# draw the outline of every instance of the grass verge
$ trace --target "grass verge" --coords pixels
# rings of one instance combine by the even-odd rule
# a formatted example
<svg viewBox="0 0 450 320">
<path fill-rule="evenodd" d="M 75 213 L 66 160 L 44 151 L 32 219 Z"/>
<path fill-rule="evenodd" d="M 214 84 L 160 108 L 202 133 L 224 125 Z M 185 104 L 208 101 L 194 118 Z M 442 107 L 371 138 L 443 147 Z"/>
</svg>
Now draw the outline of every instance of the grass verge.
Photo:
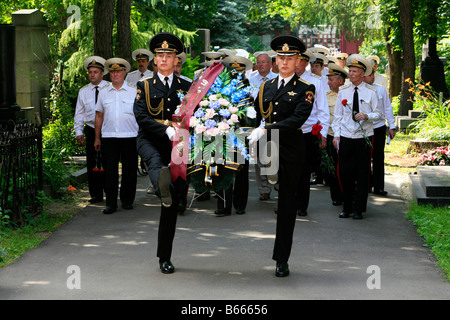
<svg viewBox="0 0 450 320">
<path fill-rule="evenodd" d="M 83 191 L 76 191 L 75 193 L 58 200 L 45 199 L 42 214 L 30 221 L 24 226 L 20 228 L 11 228 L 4 226 L 0 228 L 0 268 L 10 264 L 27 251 L 36 247 L 44 240 L 46 239 L 63 224 L 69 220 L 80 210 L 87 204 L 81 200 Z"/>
<path fill-rule="evenodd" d="M 450 281 L 450 207 L 435 208 L 430 205 L 428 206 L 419 205 L 415 203 L 411 203 L 407 216 L 417 227 L 418 233 L 424 238 L 425 244 L 435 256 L 438 262 L 438 265 L 442 268 L 446 275 L 447 280 Z"/>
</svg>

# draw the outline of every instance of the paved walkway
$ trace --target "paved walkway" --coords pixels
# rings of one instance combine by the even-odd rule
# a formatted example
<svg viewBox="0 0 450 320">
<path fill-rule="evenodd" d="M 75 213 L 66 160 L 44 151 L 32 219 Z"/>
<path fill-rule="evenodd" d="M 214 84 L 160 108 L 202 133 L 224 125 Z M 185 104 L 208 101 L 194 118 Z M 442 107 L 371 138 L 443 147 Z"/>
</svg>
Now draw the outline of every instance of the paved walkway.
<svg viewBox="0 0 450 320">
<path fill-rule="evenodd" d="M 29 251 L 14 263 L 0 270 L 0 299 L 205 299 L 209 300 L 230 299 L 234 300 L 353 299 L 450 299 L 450 288 L 430 251 L 426 248 L 411 222 L 405 218 L 405 203 L 400 195 L 402 180 L 397 177 L 386 176 L 388 197 L 370 195 L 367 211 L 363 220 L 338 219 L 340 208 L 331 206 L 328 188 L 320 185 L 312 187 L 310 206 L 307 217 L 297 219 L 290 265 L 291 273 L 289 277 L 277 279 L 274 275 L 275 262 L 271 260 L 275 228 L 274 201 L 260 202 L 252 169 L 249 202 L 246 214 L 219 218 L 214 215 L 215 199 L 204 202 L 194 201 L 192 208 L 183 216 L 179 216 L 172 260 L 177 271 L 169 276 L 160 273 L 156 256 L 159 204 L 155 196 L 146 194 L 147 177 L 139 177 L 137 200 L 133 211 L 120 210 L 112 215 L 102 215 L 103 206 L 89 205 L 35 249 Z M 79 283 L 80 289 L 68 289 Z"/>
</svg>

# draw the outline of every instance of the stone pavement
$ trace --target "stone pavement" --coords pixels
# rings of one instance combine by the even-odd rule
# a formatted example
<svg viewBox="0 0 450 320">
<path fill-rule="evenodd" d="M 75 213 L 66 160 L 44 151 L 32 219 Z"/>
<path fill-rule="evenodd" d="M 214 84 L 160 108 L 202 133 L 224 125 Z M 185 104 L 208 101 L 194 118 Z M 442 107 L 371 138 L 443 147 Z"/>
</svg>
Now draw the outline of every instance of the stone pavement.
<svg viewBox="0 0 450 320">
<path fill-rule="evenodd" d="M 450 299 L 450 286 L 429 250 L 423 243 L 411 222 L 405 218 L 406 206 L 400 194 L 404 188 L 402 177 L 386 176 L 388 197 L 381 197 L 370 194 L 368 207 L 363 220 L 339 219 L 340 207 L 332 207 L 327 186 L 312 186 L 308 217 L 298 217 L 294 237 L 294 245 L 289 263 L 291 272 L 290 277 L 278 278 L 274 276 L 275 262 L 271 260 L 276 220 L 273 210 L 276 204 L 273 192 L 271 201 L 260 202 L 252 167 L 250 192 L 247 213 L 218 218 L 214 214 L 216 203 L 214 198 L 205 202 L 195 202 L 184 216 L 179 216 L 172 260 L 176 268 L 175 274 L 165 275 L 160 273 L 156 254 L 157 236 L 160 206 L 156 196 L 146 194 L 147 177 L 139 177 L 137 199 L 133 210 L 119 210 L 111 215 L 102 215 L 103 206 L 89 205 L 53 234 L 38 247 L 29 251 L 14 263 L 0 270 L 0 299 L 54 299 L 58 300 L 85 299 L 230 300 L 367 299 Z"/>
</svg>

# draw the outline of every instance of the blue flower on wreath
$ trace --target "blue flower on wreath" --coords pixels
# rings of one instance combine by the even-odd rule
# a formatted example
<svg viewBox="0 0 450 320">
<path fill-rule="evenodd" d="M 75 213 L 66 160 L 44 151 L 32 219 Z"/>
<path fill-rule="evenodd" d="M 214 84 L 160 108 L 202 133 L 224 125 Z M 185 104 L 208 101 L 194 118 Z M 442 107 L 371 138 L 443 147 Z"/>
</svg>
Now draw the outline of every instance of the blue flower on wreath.
<svg viewBox="0 0 450 320">
<path fill-rule="evenodd" d="M 198 109 L 194 114 L 195 117 L 198 118 L 202 118 L 205 114 L 205 113 L 202 109 Z"/>
<path fill-rule="evenodd" d="M 213 102 L 212 100 L 209 104 L 209 107 L 213 109 L 218 109 L 221 105 L 219 101 L 215 100 Z"/>
<path fill-rule="evenodd" d="M 217 123 L 216 122 L 215 120 L 209 119 L 211 120 L 207 120 L 205 123 L 205 126 L 207 130 L 215 127 Z"/>
<path fill-rule="evenodd" d="M 231 112 L 227 109 L 222 109 L 219 111 L 219 115 L 220 115 L 225 118 L 229 118 L 231 116 Z"/>
</svg>

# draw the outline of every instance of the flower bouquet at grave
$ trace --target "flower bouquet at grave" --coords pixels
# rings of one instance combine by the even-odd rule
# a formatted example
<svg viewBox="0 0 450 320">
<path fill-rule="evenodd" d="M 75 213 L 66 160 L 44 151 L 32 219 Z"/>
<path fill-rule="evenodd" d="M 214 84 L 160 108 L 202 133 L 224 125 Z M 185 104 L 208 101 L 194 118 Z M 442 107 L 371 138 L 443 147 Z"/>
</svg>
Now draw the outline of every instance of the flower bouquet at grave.
<svg viewBox="0 0 450 320">
<path fill-rule="evenodd" d="M 240 120 L 245 117 L 250 98 L 250 88 L 243 85 L 241 77 L 232 78 L 229 72 L 223 69 L 223 65 L 214 64 L 203 73 L 208 77 L 208 69 L 215 67 L 217 75 L 205 80 L 212 84 L 207 90 L 200 85 L 198 89 L 193 83 L 194 89 L 185 95 L 179 92 L 179 97 L 182 102 L 178 115 L 183 114 L 183 104 L 190 105 L 185 102 L 193 97 L 190 93 L 198 94 L 203 89 L 205 93 L 198 102 L 188 118 L 181 116 L 184 120 L 185 135 L 176 146 L 176 152 L 183 150 L 180 154 L 188 153 L 188 163 L 186 167 L 186 180 L 194 187 L 197 192 L 212 190 L 216 191 L 226 189 L 233 183 L 235 174 L 244 162 L 250 158 L 245 142 L 246 133 L 240 129 Z M 202 75 L 196 80 L 201 83 L 204 79 Z M 173 178 L 176 178 L 171 168 Z"/>
</svg>

